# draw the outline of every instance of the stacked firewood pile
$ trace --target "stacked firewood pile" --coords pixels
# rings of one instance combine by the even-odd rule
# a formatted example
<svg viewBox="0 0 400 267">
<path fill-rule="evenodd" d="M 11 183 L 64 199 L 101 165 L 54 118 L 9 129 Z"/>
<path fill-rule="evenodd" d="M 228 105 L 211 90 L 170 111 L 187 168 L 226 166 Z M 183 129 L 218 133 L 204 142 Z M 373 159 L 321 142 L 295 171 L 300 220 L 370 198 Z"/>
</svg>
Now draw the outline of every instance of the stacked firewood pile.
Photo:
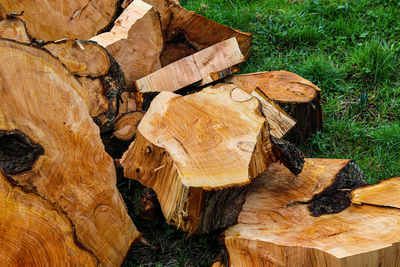
<svg viewBox="0 0 400 267">
<path fill-rule="evenodd" d="M 250 55 L 252 34 L 240 32 L 183 9 L 176 0 L 130 0 L 65 1 L 0 0 L 0 234 L 0 262 L 6 266 L 120 266 L 129 249 L 141 236 L 128 214 L 123 200 L 116 187 L 116 167 L 123 169 L 126 179 L 134 179 L 154 191 L 166 221 L 189 233 L 208 234 L 220 229 L 226 229 L 223 236 L 229 260 L 214 265 L 250 266 L 400 266 L 400 178 L 393 178 L 372 186 L 366 186 L 362 171 L 353 160 L 306 158 L 294 145 L 322 128 L 321 90 L 306 79 L 285 70 L 235 75 L 241 65 Z"/>
</svg>

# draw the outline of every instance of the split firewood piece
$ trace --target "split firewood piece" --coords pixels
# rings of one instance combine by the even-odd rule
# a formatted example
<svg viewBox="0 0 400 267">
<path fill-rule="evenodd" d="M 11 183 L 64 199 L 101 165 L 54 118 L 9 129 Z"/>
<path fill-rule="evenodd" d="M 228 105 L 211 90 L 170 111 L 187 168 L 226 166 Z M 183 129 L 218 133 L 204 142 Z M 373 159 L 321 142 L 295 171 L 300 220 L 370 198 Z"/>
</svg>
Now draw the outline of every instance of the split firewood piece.
<svg viewBox="0 0 400 267">
<path fill-rule="evenodd" d="M 117 138 L 121 140 L 131 140 L 135 136 L 138 125 L 142 119 L 144 115 L 144 113 L 140 112 L 130 112 L 132 113 L 127 113 L 123 115 L 118 119 L 114 128 L 114 132 L 113 135 Z"/>
<path fill-rule="evenodd" d="M 231 74 L 232 74 L 233 67 L 244 61 L 244 58 L 239 48 L 236 38 L 232 38 L 212 46 L 185 58 L 179 60 L 136 81 L 136 87 L 138 91 L 143 93 L 148 92 L 153 92 L 168 91 L 173 92 L 191 84 L 201 81 L 202 84 L 207 84 Z"/>
<path fill-rule="evenodd" d="M 116 21 L 111 31 L 96 36 L 91 39 L 106 48 L 109 53 L 114 57 L 122 69 L 127 83 L 128 89 L 134 89 L 134 81 L 147 75 L 161 68 L 160 55 L 164 44 L 159 15 L 155 9 L 150 5 L 140 0 L 134 0 L 124 11 Z"/>
<path fill-rule="evenodd" d="M 10 181 L 18 184 L 25 189 L 41 197 L 64 212 L 72 223 L 77 240 L 83 248 L 92 253 L 101 264 L 108 266 L 120 265 L 133 241 L 137 239 L 139 235 L 127 212 L 124 202 L 116 187 L 116 176 L 113 160 L 105 151 L 99 135 L 99 130 L 89 115 L 87 107 L 89 100 L 87 92 L 62 63 L 43 49 L 3 39 L 0 42 L 0 75 L 1 79 L 0 92 L 0 168 Z"/>
<path fill-rule="evenodd" d="M 270 134 L 275 137 L 279 139 L 283 138 L 294 126 L 297 122 L 291 118 L 280 106 L 276 104 L 267 97 L 265 97 L 264 93 L 257 88 L 248 96 L 251 97 L 255 97 L 260 101 L 262 113 L 266 118 L 268 122 L 270 129 Z M 242 91 L 244 90 L 239 89 L 234 92 L 239 92 L 242 94 L 247 92 Z"/>
<path fill-rule="evenodd" d="M 225 242 L 232 266 L 345 266 L 398 266 L 400 262 L 399 254 L 400 230 L 400 210 L 391 208 L 385 208 L 366 205 L 351 205 L 351 190 L 363 184 L 365 179 L 354 161 L 326 159 L 306 159 L 305 166 L 302 173 L 295 178 L 283 165 L 272 165 L 266 173 L 259 176 L 252 184 L 247 199 L 239 216 L 238 224 L 229 228 L 225 233 Z"/>
<path fill-rule="evenodd" d="M 173 43 L 175 38 L 180 35 L 183 35 L 187 41 L 192 46 L 199 51 L 223 41 L 235 37 L 237 40 L 242 53 L 247 60 L 249 56 L 252 43 L 252 38 L 251 34 L 238 31 L 208 19 L 191 11 L 189 11 L 182 7 L 173 3 L 169 3 L 169 8 L 171 12 L 171 17 L 166 34 L 166 41 Z"/>
<path fill-rule="evenodd" d="M 232 82 L 250 94 L 258 94 L 262 98 L 271 100 L 278 104 L 293 118 L 298 122 L 291 130 L 286 137 L 289 141 L 298 142 L 303 140 L 322 129 L 322 111 L 320 103 L 321 99 L 321 90 L 309 81 L 293 73 L 285 71 L 272 71 L 270 72 L 265 72 L 237 75 L 227 78 L 226 81 Z"/>
<path fill-rule="evenodd" d="M 267 169 L 271 162 L 275 161 L 267 123 L 262 115 L 258 111 L 259 103 L 255 98 L 245 101 L 238 101 L 230 96 L 236 85 L 227 84 L 207 88 L 198 93 L 182 96 L 169 92 L 161 92 L 154 100 L 138 127 L 135 140 L 121 159 L 121 164 L 124 168 L 125 177 L 134 179 L 156 191 L 164 215 L 168 223 L 172 224 L 192 233 L 206 233 L 235 223 L 246 195 L 248 185 L 253 178 Z"/>
<path fill-rule="evenodd" d="M 90 98 L 89 107 L 89 111 L 94 120 L 99 126 L 102 132 L 113 129 L 119 110 L 120 95 L 125 89 L 125 85 L 124 76 L 120 68 L 113 58 L 104 48 L 93 42 L 87 41 L 64 40 L 56 42 L 50 42 L 42 46 L 59 59 L 78 79 L 87 90 Z"/>
<path fill-rule="evenodd" d="M 119 3 L 119 0 L 99 0 L 95 1 L 71 0 L 66 3 L 61 0 L 44 0 L 40 1 L 22 0 L 17 1 L 11 0 L 0 0 L 0 4 L 7 13 L 21 13 L 21 19 L 27 23 L 27 29 L 30 35 L 37 40 L 50 41 L 58 40 L 63 38 L 72 39 L 81 39 L 86 40 L 98 34 L 102 31 L 108 28 L 110 24 L 114 21 Z"/>
<path fill-rule="evenodd" d="M 31 40 L 28 34 L 26 29 L 25 22 L 18 18 L 19 17 L 8 16 L 7 18 L 1 21 L 0 22 L 0 37 L 14 40 L 25 43 L 31 43 Z"/>
<path fill-rule="evenodd" d="M 0 260 L 3 266 L 99 266 L 96 258 L 91 252 L 86 250 L 81 247 L 75 235 L 73 226 L 66 215 L 61 211 L 40 197 L 30 192 L 25 192 L 23 189 L 9 183 L 5 176 L 0 171 L 0 230 L 1 234 L 0 247 Z"/>
<path fill-rule="evenodd" d="M 379 206 L 391 207 L 400 209 L 400 177 L 396 177 L 398 178 L 393 178 L 381 181 L 377 184 L 357 189 L 352 192 L 352 202 L 355 204 L 365 204 Z"/>
</svg>

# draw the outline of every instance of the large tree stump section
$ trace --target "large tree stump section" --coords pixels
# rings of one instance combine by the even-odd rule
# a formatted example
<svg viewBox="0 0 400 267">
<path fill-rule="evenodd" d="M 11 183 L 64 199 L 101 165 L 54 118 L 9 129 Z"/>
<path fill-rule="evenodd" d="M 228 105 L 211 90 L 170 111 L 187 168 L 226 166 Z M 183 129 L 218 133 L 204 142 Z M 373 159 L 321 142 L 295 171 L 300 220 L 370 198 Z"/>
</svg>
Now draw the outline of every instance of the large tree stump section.
<svg viewBox="0 0 400 267">
<path fill-rule="evenodd" d="M 362 173 L 353 161 L 345 160 L 321 159 L 306 159 L 303 171 L 298 177 L 293 176 L 283 165 L 273 164 L 266 173 L 259 176 L 251 186 L 247 199 L 239 216 L 238 224 L 229 228 L 225 233 L 225 242 L 232 266 L 353 266 L 399 266 L 400 262 L 400 209 L 351 204 L 351 190 L 362 185 L 364 181 Z M 392 193 L 398 196 L 399 192 Z"/>
<path fill-rule="evenodd" d="M 267 169 L 270 163 L 275 161 L 267 123 L 262 115 L 258 112 L 259 102 L 253 98 L 247 101 L 239 101 L 232 99 L 231 94 L 236 86 L 229 84 L 209 87 L 198 93 L 182 96 L 169 92 L 162 92 L 154 100 L 138 127 L 135 140 L 123 156 L 120 162 L 124 169 L 124 176 L 134 179 L 151 188 L 157 193 L 163 213 L 168 223 L 172 224 L 192 233 L 206 233 L 235 223 L 246 195 L 248 185 L 253 178 Z"/>
<path fill-rule="evenodd" d="M 232 82 L 242 89 L 250 94 L 258 93 L 263 98 L 271 100 L 281 106 L 291 117 L 297 121 L 296 125 L 294 126 L 285 138 L 293 142 L 297 143 L 304 140 L 313 134 L 322 129 L 322 111 L 320 103 L 321 99 L 321 90 L 309 81 L 293 73 L 285 71 L 273 71 L 269 72 L 263 72 L 247 74 L 235 75 L 227 78 L 226 81 Z"/>
<path fill-rule="evenodd" d="M 72 0 L 65 2 L 62 0 L 43 0 L 39 1 L 25 0 L 13 1 L 15 0 L 0 0 L 0 5 L 5 13 L 15 12 L 23 14 L 19 17 L 26 22 L 28 33 L 37 40 L 50 41 L 55 41 L 63 38 L 72 39 L 78 39 L 87 40 L 105 30 L 114 21 L 119 3 L 119 0 L 99 0 L 95 1 L 77 0 Z"/>
<path fill-rule="evenodd" d="M 0 37 L 3 38 L 11 39 L 17 41 L 25 43 L 31 43 L 31 39 L 27 32 L 25 24 L 26 23 L 17 17 L 9 16 L 7 16 L 4 20 L 0 21 Z"/>
<path fill-rule="evenodd" d="M 56 209 L 62 210 L 71 222 L 76 240 L 82 248 L 88 251 L 103 265 L 114 266 L 121 264 L 132 242 L 138 238 L 139 234 L 127 213 L 126 207 L 116 187 L 116 175 L 113 160 L 104 150 L 97 127 L 90 116 L 87 107 L 89 100 L 86 90 L 82 86 L 60 61 L 42 49 L 3 39 L 0 42 L 0 110 L 0 168 L 10 182 L 45 200 Z M 39 247 L 31 247 L 35 250 Z"/>
<path fill-rule="evenodd" d="M 121 67 L 125 77 L 128 89 L 132 90 L 134 87 L 134 81 L 147 75 L 161 68 L 160 55 L 164 44 L 159 15 L 152 6 L 140 0 L 134 0 L 124 11 L 116 21 L 114 26 L 110 32 L 103 33 L 90 39 L 106 48 L 109 53 L 113 56 Z"/>
<path fill-rule="evenodd" d="M 384 207 L 391 207 L 400 209 L 400 177 L 396 177 L 398 178 L 393 178 L 382 181 L 375 185 L 372 185 L 354 190 L 352 193 L 352 202 L 355 204 L 362 204 L 379 206 Z"/>
<path fill-rule="evenodd" d="M 90 114 L 102 132 L 113 129 L 117 117 L 118 117 L 121 93 L 125 90 L 125 85 L 124 76 L 119 66 L 111 55 L 102 47 L 93 42 L 87 41 L 66 40 L 58 42 L 50 42 L 42 46 L 59 59 L 79 80 L 87 91 L 90 99 L 88 108 Z"/>
<path fill-rule="evenodd" d="M 212 46 L 185 58 L 179 60 L 136 81 L 136 88 L 140 93 L 167 91 L 174 92 L 184 87 L 200 81 L 204 84 L 210 83 L 231 74 L 231 67 L 233 67 L 244 61 L 244 58 L 239 48 L 236 38 L 232 38 Z M 214 78 L 215 74 L 219 78 Z"/>
<path fill-rule="evenodd" d="M 12 185 L 0 171 L 0 211 L 1 215 L 0 224 L 0 260 L 2 266 L 98 266 L 98 262 L 95 256 L 90 252 L 82 248 L 79 243 L 75 240 L 74 228 L 67 216 L 61 211 L 40 197 L 30 192 L 25 192 L 22 188 Z"/>
</svg>

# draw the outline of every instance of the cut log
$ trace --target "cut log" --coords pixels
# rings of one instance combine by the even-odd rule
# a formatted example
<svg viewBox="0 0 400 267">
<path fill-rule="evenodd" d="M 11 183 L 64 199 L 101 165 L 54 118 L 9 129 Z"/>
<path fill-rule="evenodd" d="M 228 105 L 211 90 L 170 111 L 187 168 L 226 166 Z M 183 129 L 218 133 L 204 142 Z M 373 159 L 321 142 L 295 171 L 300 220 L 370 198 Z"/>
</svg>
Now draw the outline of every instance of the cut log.
<svg viewBox="0 0 400 267">
<path fill-rule="evenodd" d="M 153 101 L 148 111 L 138 126 L 135 140 L 121 159 L 125 177 L 134 179 L 156 191 L 164 215 L 168 223 L 175 225 L 191 233 L 206 233 L 235 223 L 246 195 L 247 186 L 254 177 L 266 170 L 270 163 L 275 161 L 269 136 L 268 125 L 263 116 L 258 112 L 259 102 L 253 98 L 247 101 L 233 99 L 231 93 L 237 86 L 230 84 L 209 87 L 198 93 L 182 96 L 169 92 L 162 92 Z"/>
<path fill-rule="evenodd" d="M 228 229 L 225 233 L 225 242 L 232 266 L 343 266 L 398 266 L 400 262 L 400 210 L 391 208 L 385 208 L 366 205 L 352 205 L 350 191 L 364 183 L 363 175 L 353 161 L 345 160 L 319 159 L 307 159 L 303 171 L 298 177 L 293 176 L 287 169 L 280 165 L 274 163 L 266 173 L 259 176 L 251 186 L 248 197 L 238 220 L 238 224 Z"/>
<path fill-rule="evenodd" d="M 8 17 L 0 22 L 0 37 L 10 39 L 21 42 L 26 43 L 31 43 L 31 40 L 26 30 L 25 22 L 20 19 L 17 17 L 8 16 Z"/>
<path fill-rule="evenodd" d="M 161 68 L 160 55 L 164 44 L 161 28 L 160 19 L 158 14 L 152 6 L 140 0 L 134 0 L 124 11 L 116 21 L 114 26 L 111 31 L 99 35 L 91 39 L 106 48 L 110 54 L 114 57 L 122 69 L 127 83 L 128 89 L 134 89 L 134 81 L 147 75 Z"/>
<path fill-rule="evenodd" d="M 398 178 L 393 178 L 382 181 L 375 185 L 372 185 L 354 190 L 352 193 L 352 202 L 355 204 L 363 204 L 379 206 L 386 207 L 391 207 L 400 209 L 400 177 L 396 177 Z"/>
<path fill-rule="evenodd" d="M 270 129 L 270 134 L 275 137 L 279 139 L 283 138 L 294 126 L 297 122 L 291 118 L 285 111 L 267 97 L 265 97 L 264 93 L 257 88 L 251 94 L 247 94 L 249 98 L 253 97 L 257 98 L 260 102 L 261 106 L 261 110 L 263 114 L 266 118 L 268 122 Z M 239 88 L 233 92 L 240 92 L 240 94 L 247 93 Z"/>
<path fill-rule="evenodd" d="M 180 6 L 170 2 L 169 7 L 171 11 L 171 17 L 166 34 L 166 41 L 169 42 L 173 41 L 178 35 L 184 35 L 186 40 L 198 51 L 202 50 L 225 40 L 235 37 L 237 40 L 241 51 L 245 58 L 249 57 L 252 41 L 251 43 L 252 38 L 251 34 L 238 31 L 208 19 L 191 11 L 189 11 Z"/>
<path fill-rule="evenodd" d="M 82 248 L 92 253 L 101 265 L 114 266 L 121 264 L 132 242 L 138 238 L 139 234 L 128 215 L 123 200 L 116 187 L 116 175 L 113 160 L 105 151 L 99 135 L 99 130 L 89 115 L 87 107 L 89 99 L 86 91 L 61 62 L 42 49 L 3 39 L 0 42 L 0 111 L 0 168 L 10 181 L 40 197 L 56 208 L 62 210 L 71 221 L 76 238 Z"/>
<path fill-rule="evenodd" d="M 95 1 L 73 0 L 66 2 L 62 0 L 44 0 L 40 1 L 24 0 L 15 1 L 13 0 L 0 0 L 0 5 L 6 13 L 14 12 L 23 14 L 19 17 L 27 23 L 28 34 L 37 40 L 50 41 L 58 40 L 63 38 L 72 39 L 78 39 L 87 40 L 104 30 L 114 21 L 119 3 L 119 0 L 99 0 Z"/>
<path fill-rule="evenodd" d="M 99 266 L 96 258 L 92 253 L 82 248 L 76 239 L 73 226 L 66 215 L 47 201 L 8 182 L 5 176 L 0 171 L 0 211 L 2 215 L 0 221 L 0 230 L 1 234 L 0 247 L 0 260 L 3 266 Z"/>
<path fill-rule="evenodd" d="M 293 73 L 285 71 L 272 71 L 270 72 L 263 72 L 248 74 L 237 75 L 227 78 L 226 81 L 232 82 L 250 94 L 259 94 L 260 98 L 269 99 L 281 106 L 289 115 L 298 122 L 291 130 L 285 138 L 295 143 L 302 141 L 318 131 L 322 129 L 322 115 L 320 89 L 309 81 Z"/>
<path fill-rule="evenodd" d="M 117 138 L 121 140 L 132 140 L 136 133 L 137 127 L 144 115 L 144 113 L 138 112 L 130 112 L 132 113 L 127 113 L 123 115 L 118 119 L 114 128 L 114 133 L 113 135 Z"/>
<path fill-rule="evenodd" d="M 90 99 L 88 108 L 91 115 L 100 128 L 102 132 L 113 129 L 115 121 L 119 112 L 119 107 L 120 95 L 125 89 L 124 75 L 118 65 L 110 54 L 102 47 L 93 42 L 87 41 L 67 41 L 52 42 L 45 44 L 43 47 L 59 59 L 79 80 L 88 92 Z"/>
<path fill-rule="evenodd" d="M 240 51 L 238 44 L 235 38 L 232 38 L 200 51 L 195 54 L 175 62 L 167 66 L 136 81 L 136 87 L 138 91 L 143 93 L 148 92 L 153 92 L 168 91 L 173 92 L 191 84 L 201 81 L 203 85 L 232 74 L 231 67 L 235 66 L 244 61 L 244 57 Z M 218 74 L 216 79 L 212 74 Z"/>
</svg>

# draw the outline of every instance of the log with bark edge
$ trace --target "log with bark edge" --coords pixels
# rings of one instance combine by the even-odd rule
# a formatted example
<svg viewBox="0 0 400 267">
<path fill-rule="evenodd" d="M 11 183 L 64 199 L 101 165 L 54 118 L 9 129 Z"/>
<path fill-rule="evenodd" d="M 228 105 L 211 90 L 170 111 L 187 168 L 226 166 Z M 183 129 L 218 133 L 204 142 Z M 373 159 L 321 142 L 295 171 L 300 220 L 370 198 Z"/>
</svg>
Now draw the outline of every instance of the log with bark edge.
<svg viewBox="0 0 400 267">
<path fill-rule="evenodd" d="M 82 248 L 75 238 L 74 228 L 67 216 L 59 209 L 55 207 L 39 196 L 31 192 L 24 191 L 22 187 L 9 182 L 5 176 L 0 171 L 0 231 L 1 235 L 0 244 L 0 261 L 2 266 L 98 266 L 98 262 L 93 254 Z"/>
<path fill-rule="evenodd" d="M 90 114 L 102 132 L 113 129 L 115 121 L 118 117 L 121 93 L 125 90 L 125 85 L 124 76 L 119 66 L 108 52 L 104 48 L 93 42 L 87 41 L 64 40 L 66 41 L 50 42 L 41 47 L 49 51 L 61 61 L 78 79 L 87 90 L 90 98 L 89 109 Z"/>
<path fill-rule="evenodd" d="M 0 37 L 10 39 L 21 42 L 26 43 L 31 43 L 31 40 L 28 34 L 26 29 L 25 22 L 18 18 L 19 17 L 11 16 L 7 16 L 4 20 L 0 21 Z"/>
<path fill-rule="evenodd" d="M 65 212 L 72 224 L 77 240 L 81 247 L 89 251 L 102 265 L 113 266 L 121 264 L 132 242 L 138 238 L 139 234 L 128 215 L 124 202 L 116 187 L 116 176 L 113 161 L 106 153 L 100 139 L 99 130 L 89 115 L 87 107 L 89 100 L 87 92 L 60 61 L 42 49 L 1 38 L 0 43 L 0 84 L 0 168 L 9 180 L 34 193 Z"/>
<path fill-rule="evenodd" d="M 259 176 L 251 186 L 247 199 L 239 216 L 238 224 L 225 230 L 225 242 L 232 266 L 343 266 L 398 266 L 400 262 L 400 210 L 391 208 L 385 208 L 366 205 L 351 205 L 351 190 L 364 183 L 363 175 L 353 161 L 345 160 L 321 159 L 306 159 L 303 171 L 298 177 L 294 177 L 286 168 L 277 164 L 272 165 L 266 173 Z M 393 194 L 400 194 L 395 190 Z"/>
<path fill-rule="evenodd" d="M 238 75 L 226 78 L 226 81 L 233 82 L 243 90 L 251 94 L 258 88 L 258 92 L 263 98 L 271 100 L 280 105 L 297 123 L 291 130 L 285 138 L 296 143 L 306 139 L 314 133 L 322 129 L 322 111 L 320 103 L 321 99 L 321 90 L 309 81 L 293 73 L 285 71 L 272 71 Z"/>
<path fill-rule="evenodd" d="M 379 206 L 384 206 L 396 208 L 400 209 L 400 177 L 395 177 L 397 178 L 393 178 L 381 181 L 377 184 L 357 189 L 352 192 L 352 203 L 357 204 L 363 204 Z"/>
<path fill-rule="evenodd" d="M 121 164 L 124 168 L 125 177 L 134 179 L 156 191 L 164 215 L 168 223 L 173 224 L 188 232 L 206 233 L 235 223 L 245 198 L 247 187 L 251 179 L 267 169 L 268 165 L 275 160 L 269 135 L 268 125 L 263 116 L 258 112 L 259 104 L 255 98 L 245 101 L 237 97 L 233 98 L 231 92 L 236 86 L 229 84 L 206 88 L 198 93 L 182 96 L 169 92 L 162 92 L 154 100 L 138 127 L 135 140 L 121 159 Z"/>
<path fill-rule="evenodd" d="M 115 18 L 120 0 L 99 0 L 95 1 L 75 0 L 70 0 L 66 2 L 62 0 L 43 0 L 39 1 L 25 0 L 0 0 L 0 4 L 3 8 L 3 12 L 8 13 L 22 13 L 20 18 L 26 22 L 28 33 L 37 40 L 50 41 L 58 40 L 63 38 L 72 39 L 81 39 L 86 40 L 98 34 L 109 27 L 113 22 Z"/>
<path fill-rule="evenodd" d="M 106 48 L 109 53 L 113 56 L 121 67 L 125 77 L 128 89 L 134 89 L 134 81 L 147 75 L 161 68 L 160 55 L 164 44 L 161 28 L 160 19 L 158 14 L 152 6 L 140 0 L 135 0 L 128 6 L 116 21 L 114 26 L 110 32 L 103 33 L 90 39 Z"/>
<path fill-rule="evenodd" d="M 144 115 L 144 113 L 140 112 L 130 112 L 132 113 L 127 113 L 123 115 L 118 119 L 114 128 L 114 132 L 113 135 L 118 139 L 127 141 L 133 139 L 136 133 L 137 127 Z"/>
<path fill-rule="evenodd" d="M 232 68 L 245 60 L 239 48 L 236 38 L 232 38 L 207 48 L 197 53 L 177 61 L 138 80 L 135 83 L 137 89 L 140 93 L 167 91 L 173 92 L 197 82 L 201 82 L 203 84 L 207 84 L 231 74 L 233 70 Z"/>
<path fill-rule="evenodd" d="M 191 11 L 189 11 L 170 0 L 143 0 L 153 6 L 160 14 L 162 27 L 166 41 L 162 56 L 165 60 L 163 62 L 163 67 L 175 60 L 179 59 L 178 55 L 174 49 L 171 50 L 175 45 L 180 46 L 185 46 L 186 52 L 195 51 L 199 51 L 223 41 L 236 36 L 241 51 L 245 58 L 249 57 L 251 47 L 252 43 L 251 42 L 252 38 L 251 34 L 239 31 L 213 21 Z M 186 55 L 184 52 L 181 56 Z"/>
<path fill-rule="evenodd" d="M 281 108 L 267 97 L 264 94 L 258 87 L 250 94 L 246 93 L 250 96 L 248 97 L 253 97 L 257 98 L 260 102 L 261 106 L 261 110 L 263 114 L 266 118 L 268 122 L 270 129 L 270 134 L 275 137 L 279 139 L 284 137 L 295 125 L 296 121 L 294 120 Z M 239 89 L 234 92 L 239 91 L 244 92 L 243 90 Z"/>
</svg>

